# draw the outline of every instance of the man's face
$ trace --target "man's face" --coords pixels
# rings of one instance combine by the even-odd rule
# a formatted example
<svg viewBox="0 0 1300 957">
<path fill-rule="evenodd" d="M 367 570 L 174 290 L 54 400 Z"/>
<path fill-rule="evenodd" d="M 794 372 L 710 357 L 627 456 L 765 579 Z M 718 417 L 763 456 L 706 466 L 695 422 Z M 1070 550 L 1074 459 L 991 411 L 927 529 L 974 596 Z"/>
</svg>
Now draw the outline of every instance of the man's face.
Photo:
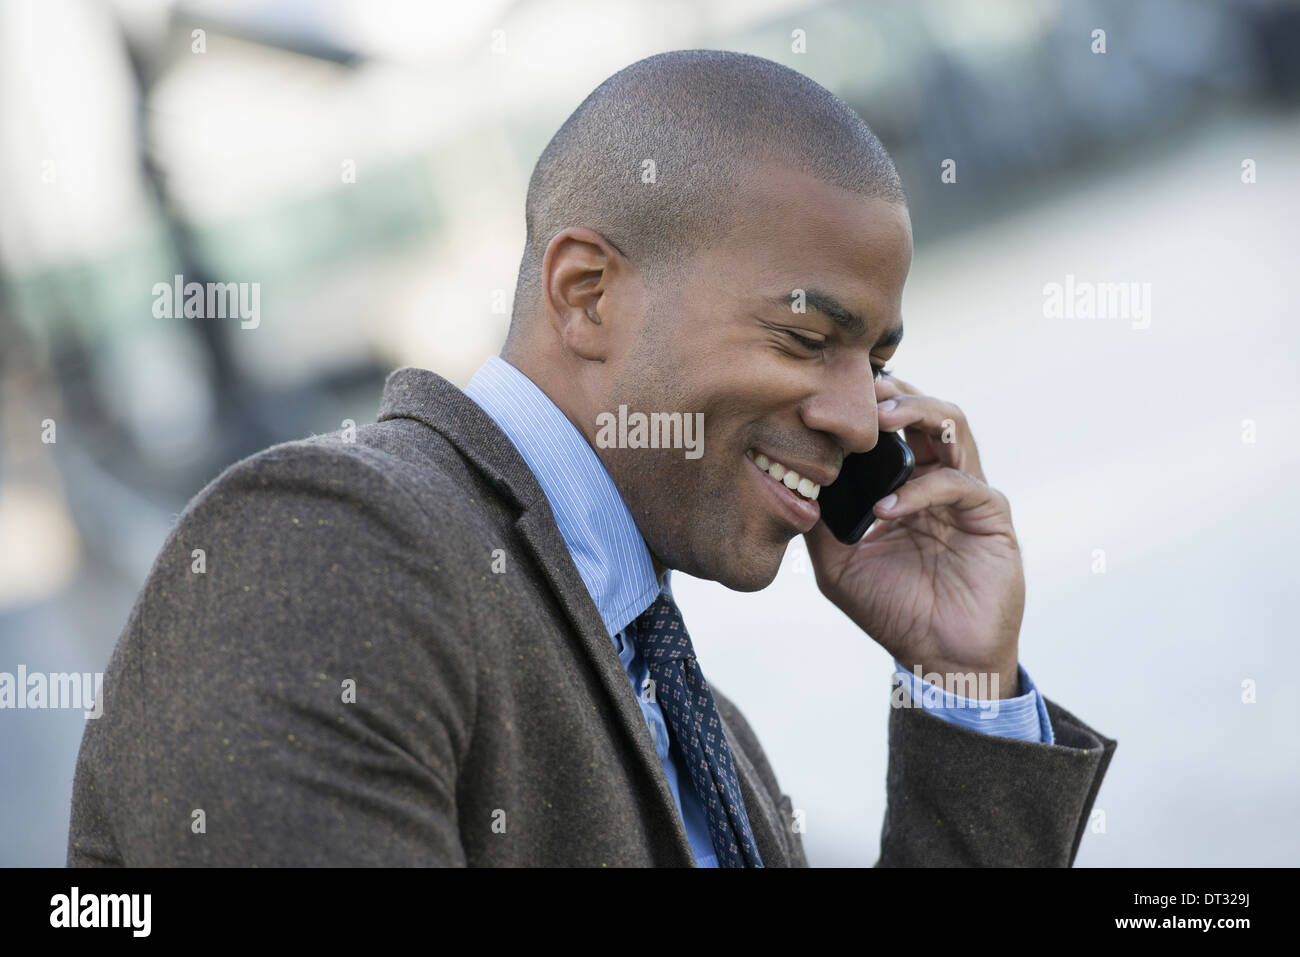
<svg viewBox="0 0 1300 957">
<path fill-rule="evenodd" d="M 775 578 L 789 540 L 817 523 L 819 506 L 760 469 L 754 458 L 759 454 L 823 486 L 834 479 L 846 454 L 870 450 L 878 440 L 873 374 L 894 353 L 901 330 L 901 297 L 912 254 L 910 222 L 905 207 L 843 190 L 782 166 L 766 166 L 737 197 L 738 221 L 726 240 L 692 259 L 675 288 L 647 287 L 640 337 L 632 348 L 610 357 L 608 411 L 625 402 L 629 412 L 703 413 L 703 456 L 688 459 L 683 449 L 597 448 L 655 557 L 663 565 L 743 591 L 762 589 Z M 844 328 L 827 310 L 844 320 L 861 319 L 861 329 Z M 802 289 L 807 311 L 794 310 Z"/>
</svg>

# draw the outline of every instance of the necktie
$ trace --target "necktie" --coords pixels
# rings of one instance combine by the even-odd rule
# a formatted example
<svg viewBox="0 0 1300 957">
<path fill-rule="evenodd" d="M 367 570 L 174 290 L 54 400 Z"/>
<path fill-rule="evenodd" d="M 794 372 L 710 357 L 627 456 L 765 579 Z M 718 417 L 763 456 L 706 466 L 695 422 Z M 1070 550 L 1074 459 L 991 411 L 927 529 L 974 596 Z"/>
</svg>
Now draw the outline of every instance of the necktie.
<svg viewBox="0 0 1300 957">
<path fill-rule="evenodd" d="M 705 809 L 711 837 L 721 867 L 763 867 L 745 809 L 734 765 L 712 694 L 700 670 L 679 609 L 671 597 L 662 591 L 653 604 L 635 620 L 637 637 L 655 683 L 655 695 L 670 731 L 682 751 L 693 783 Z"/>
</svg>

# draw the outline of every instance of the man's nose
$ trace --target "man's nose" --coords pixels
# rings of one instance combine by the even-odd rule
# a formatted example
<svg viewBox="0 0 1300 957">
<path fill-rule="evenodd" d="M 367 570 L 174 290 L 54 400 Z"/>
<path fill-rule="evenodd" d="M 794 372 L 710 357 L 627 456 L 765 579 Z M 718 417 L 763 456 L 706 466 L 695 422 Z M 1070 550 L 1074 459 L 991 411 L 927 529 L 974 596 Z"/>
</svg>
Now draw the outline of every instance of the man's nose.
<svg viewBox="0 0 1300 957">
<path fill-rule="evenodd" d="M 864 357 L 859 361 L 841 361 L 835 371 L 823 379 L 824 386 L 801 405 L 801 417 L 809 428 L 827 433 L 842 447 L 846 455 L 869 451 L 876 445 L 878 438 L 878 415 L 876 405 L 875 386 L 869 357 Z"/>
</svg>

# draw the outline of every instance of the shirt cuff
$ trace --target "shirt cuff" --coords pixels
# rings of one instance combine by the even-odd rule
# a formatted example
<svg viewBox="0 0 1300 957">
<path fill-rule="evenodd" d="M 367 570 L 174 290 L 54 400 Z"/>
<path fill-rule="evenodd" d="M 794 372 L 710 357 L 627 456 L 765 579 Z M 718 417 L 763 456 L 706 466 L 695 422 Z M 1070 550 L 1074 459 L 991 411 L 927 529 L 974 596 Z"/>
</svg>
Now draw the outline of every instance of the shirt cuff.
<svg viewBox="0 0 1300 957">
<path fill-rule="evenodd" d="M 969 699 L 948 691 L 907 670 L 895 659 L 895 678 L 908 692 L 907 704 L 895 699 L 895 706 L 918 706 L 939 718 L 975 731 L 1005 737 L 1050 744 L 1054 744 L 1054 735 L 1044 700 L 1022 665 L 1018 665 L 1019 696 L 1005 699 Z"/>
</svg>

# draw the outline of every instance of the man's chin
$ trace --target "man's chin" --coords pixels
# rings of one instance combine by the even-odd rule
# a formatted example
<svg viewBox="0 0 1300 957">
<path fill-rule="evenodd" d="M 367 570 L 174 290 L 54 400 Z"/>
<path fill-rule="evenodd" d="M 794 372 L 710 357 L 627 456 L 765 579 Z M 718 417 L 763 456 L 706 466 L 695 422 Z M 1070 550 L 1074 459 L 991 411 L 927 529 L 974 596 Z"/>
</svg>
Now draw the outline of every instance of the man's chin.
<svg viewBox="0 0 1300 957">
<path fill-rule="evenodd" d="M 776 570 L 766 574 L 757 576 L 746 576 L 741 578 L 723 579 L 718 579 L 720 583 L 731 590 L 742 592 L 753 592 L 761 590 L 767 587 L 775 580 Z"/>
<path fill-rule="evenodd" d="M 741 592 L 752 592 L 764 589 L 774 581 L 779 571 L 788 541 L 779 548 L 751 546 L 743 554 L 735 553 L 721 560 L 711 563 L 711 567 L 694 571 L 686 570 L 687 574 L 716 581 L 730 589 Z"/>
</svg>

